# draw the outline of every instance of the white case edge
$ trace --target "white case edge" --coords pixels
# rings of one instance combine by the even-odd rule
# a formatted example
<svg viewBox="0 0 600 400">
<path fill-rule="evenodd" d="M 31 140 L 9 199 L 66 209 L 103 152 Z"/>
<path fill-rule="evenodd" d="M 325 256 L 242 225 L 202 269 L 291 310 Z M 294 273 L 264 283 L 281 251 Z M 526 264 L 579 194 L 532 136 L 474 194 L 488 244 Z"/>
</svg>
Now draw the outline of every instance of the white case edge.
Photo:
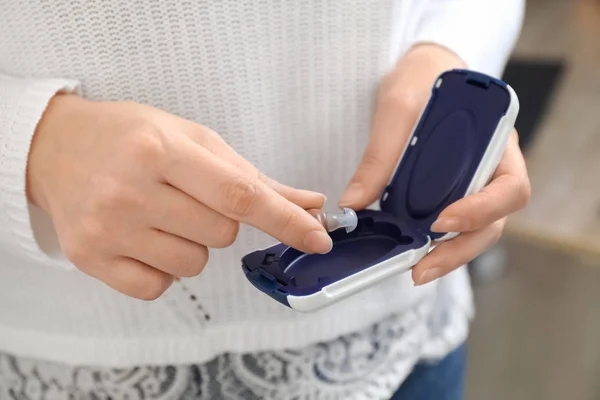
<svg viewBox="0 0 600 400">
<path fill-rule="evenodd" d="M 315 311 L 345 298 L 377 283 L 384 279 L 402 272 L 406 272 L 428 253 L 431 243 L 429 239 L 423 247 L 417 249 L 413 249 L 381 262 L 350 276 L 324 287 L 318 292 L 305 296 L 295 296 L 287 295 L 287 301 L 291 308 L 300 312 L 306 312 Z"/>
<path fill-rule="evenodd" d="M 512 131 L 514 127 L 520 106 L 518 98 L 514 89 L 507 84 L 506 87 L 510 95 L 510 102 L 506 113 L 500 120 L 489 144 L 468 188 L 464 197 L 470 196 L 479 192 L 487 185 L 499 164 L 503 155 Z M 449 240 L 459 235 L 459 233 L 447 233 L 435 241 L 442 241 Z"/>
</svg>

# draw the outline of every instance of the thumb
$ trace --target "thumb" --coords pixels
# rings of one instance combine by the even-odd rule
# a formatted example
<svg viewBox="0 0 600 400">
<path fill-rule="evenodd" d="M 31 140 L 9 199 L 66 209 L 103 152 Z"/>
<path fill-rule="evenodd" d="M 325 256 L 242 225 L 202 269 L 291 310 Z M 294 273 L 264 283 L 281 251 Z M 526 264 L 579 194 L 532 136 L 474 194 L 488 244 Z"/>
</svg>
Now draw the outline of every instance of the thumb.
<svg viewBox="0 0 600 400">
<path fill-rule="evenodd" d="M 411 102 L 405 98 L 392 97 L 379 103 L 373 120 L 371 136 L 365 152 L 358 168 L 339 202 L 339 207 L 347 207 L 358 210 L 366 208 L 380 196 L 388 182 L 395 168 L 402 151 L 422 108 L 416 100 Z"/>
</svg>

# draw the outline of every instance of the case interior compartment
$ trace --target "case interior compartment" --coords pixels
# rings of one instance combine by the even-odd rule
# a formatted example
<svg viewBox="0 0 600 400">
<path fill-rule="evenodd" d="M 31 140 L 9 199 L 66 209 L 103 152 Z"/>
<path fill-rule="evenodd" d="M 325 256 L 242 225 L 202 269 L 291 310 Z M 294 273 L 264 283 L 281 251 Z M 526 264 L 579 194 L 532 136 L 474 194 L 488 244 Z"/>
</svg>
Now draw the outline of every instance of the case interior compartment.
<svg viewBox="0 0 600 400">
<path fill-rule="evenodd" d="M 247 274 L 258 280 L 262 290 L 277 290 L 283 294 L 302 296 L 317 292 L 326 286 L 409 250 L 421 248 L 429 243 L 426 235 L 413 229 L 393 216 L 381 211 L 364 210 L 358 213 L 358 228 L 349 234 L 342 230 L 330 233 L 334 244 L 332 250 L 326 254 L 306 254 L 295 249 L 279 244 L 268 249 L 255 252 L 244 257 L 243 264 Z"/>
</svg>

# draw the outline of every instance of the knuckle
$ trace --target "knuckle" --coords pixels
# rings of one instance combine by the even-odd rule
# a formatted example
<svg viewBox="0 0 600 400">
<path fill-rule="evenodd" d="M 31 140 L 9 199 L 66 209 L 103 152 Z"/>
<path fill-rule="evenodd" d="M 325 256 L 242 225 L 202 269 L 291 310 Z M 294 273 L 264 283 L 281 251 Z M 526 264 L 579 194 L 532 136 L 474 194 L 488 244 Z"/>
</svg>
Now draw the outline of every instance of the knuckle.
<svg viewBox="0 0 600 400">
<path fill-rule="evenodd" d="M 491 241 L 491 245 L 494 245 L 499 242 L 503 234 L 504 226 L 504 220 L 502 220 L 495 222 L 492 226 Z"/>
<path fill-rule="evenodd" d="M 223 248 L 231 246 L 235 241 L 237 237 L 239 230 L 239 223 L 230 219 L 225 222 L 219 224 L 219 232 L 215 245 L 216 248 Z"/>
<path fill-rule="evenodd" d="M 85 244 L 85 247 L 90 247 L 96 245 L 94 244 L 105 242 L 108 237 L 107 229 L 103 221 L 93 216 L 81 216 L 79 223 L 79 233 L 78 231 L 79 240 Z"/>
<path fill-rule="evenodd" d="M 217 142 L 220 143 L 224 143 L 223 139 L 217 132 L 210 128 L 202 125 L 197 125 L 195 131 L 195 137 L 199 143 L 206 147 L 210 145 L 208 144 Z"/>
<path fill-rule="evenodd" d="M 456 252 L 447 254 L 443 259 L 440 259 L 436 266 L 440 268 L 447 273 L 469 262 L 468 258 L 463 254 Z"/>
<path fill-rule="evenodd" d="M 424 100 L 422 97 L 415 94 L 409 93 L 404 90 L 398 89 L 391 89 L 386 91 L 380 98 L 380 105 L 397 110 L 401 110 L 406 113 L 415 116 L 420 112 L 424 104 Z"/>
<path fill-rule="evenodd" d="M 260 171 L 258 170 L 256 170 L 256 178 L 257 182 L 262 182 L 266 184 L 272 183 L 273 182 L 270 178 Z"/>
<path fill-rule="evenodd" d="M 489 209 L 491 204 L 494 202 L 494 198 L 491 194 L 484 190 L 480 192 L 476 195 L 474 197 L 476 200 L 473 205 L 473 209 L 476 211 L 485 210 Z"/>
<path fill-rule="evenodd" d="M 500 240 L 502 236 L 502 230 L 496 230 L 492 236 L 490 244 L 491 245 L 487 247 L 492 247 L 497 244 Z"/>
<path fill-rule="evenodd" d="M 449 257 L 448 261 L 445 262 L 445 267 L 444 265 L 443 270 L 447 273 L 456 269 L 466 264 L 471 261 L 472 261 L 471 257 L 465 256 L 464 255 L 458 256 L 459 255 L 455 256 Z"/>
<path fill-rule="evenodd" d="M 484 191 L 482 191 L 472 197 L 472 201 L 468 207 L 462 207 L 460 212 L 456 215 L 468 221 L 471 227 L 481 226 L 482 223 L 489 224 L 489 221 L 493 219 L 498 212 L 497 207 L 494 206 L 495 201 L 494 196 Z"/>
<path fill-rule="evenodd" d="M 531 197 L 531 190 L 532 192 L 531 185 L 529 179 L 525 178 L 520 183 L 519 188 L 518 205 L 520 209 L 525 208 L 529 202 L 529 201 Z"/>
<path fill-rule="evenodd" d="M 139 280 L 131 292 L 132 297 L 147 301 L 152 301 L 158 299 L 170 286 L 173 280 L 172 276 L 162 273 L 148 273 L 144 278 Z"/>
<path fill-rule="evenodd" d="M 514 141 L 516 145 L 519 145 L 520 140 L 520 136 L 519 132 L 515 129 L 513 128 L 510 138 L 510 139 Z"/>
<path fill-rule="evenodd" d="M 150 123 L 145 122 L 141 122 L 131 129 L 128 135 L 125 137 L 123 145 L 123 154 L 126 160 L 130 161 L 141 162 L 155 163 L 157 158 L 164 152 L 164 144 L 161 138 L 160 132 L 155 126 Z"/>
<path fill-rule="evenodd" d="M 87 271 L 91 269 L 93 263 L 94 255 L 99 243 L 103 242 L 105 237 L 104 233 L 105 231 L 104 227 L 93 218 L 80 217 L 79 226 L 66 236 L 65 240 L 61 240 L 61 245 L 62 251 L 66 258 L 81 270 Z"/>
<path fill-rule="evenodd" d="M 368 152 L 364 154 L 363 159 L 361 164 L 369 170 L 381 170 L 387 167 L 387 163 L 377 154 L 373 152 Z"/>
<path fill-rule="evenodd" d="M 149 286 L 139 291 L 139 294 L 135 294 L 132 296 L 141 300 L 148 301 L 153 301 L 159 298 L 167 289 L 155 284 L 154 286 Z"/>
<path fill-rule="evenodd" d="M 113 179 L 103 179 L 102 182 L 98 182 L 94 195 L 89 198 L 88 208 L 91 213 L 95 215 L 101 214 L 108 210 L 111 210 L 117 207 L 125 201 L 127 191 L 123 184 Z"/>
<path fill-rule="evenodd" d="M 280 231 L 282 235 L 286 232 L 294 232 L 297 225 L 297 221 L 298 217 L 296 213 L 295 213 L 291 210 L 289 210 L 285 215 L 283 219 L 282 218 L 282 223 Z"/>
<path fill-rule="evenodd" d="M 225 196 L 225 207 L 228 212 L 237 217 L 243 217 L 250 214 L 258 196 L 258 182 L 254 179 L 245 179 L 239 178 L 228 184 L 224 192 Z"/>
<path fill-rule="evenodd" d="M 193 277 L 199 275 L 204 269 L 207 263 L 208 259 L 208 251 L 206 247 L 199 245 L 194 250 L 186 253 L 181 253 L 182 255 L 175 263 L 177 266 L 178 276 L 185 277 Z"/>
<path fill-rule="evenodd" d="M 90 258 L 88 248 L 84 245 L 82 245 L 80 240 L 65 240 L 61 245 L 62 251 L 65 257 L 77 267 L 78 269 L 85 270 L 89 267 Z"/>
</svg>

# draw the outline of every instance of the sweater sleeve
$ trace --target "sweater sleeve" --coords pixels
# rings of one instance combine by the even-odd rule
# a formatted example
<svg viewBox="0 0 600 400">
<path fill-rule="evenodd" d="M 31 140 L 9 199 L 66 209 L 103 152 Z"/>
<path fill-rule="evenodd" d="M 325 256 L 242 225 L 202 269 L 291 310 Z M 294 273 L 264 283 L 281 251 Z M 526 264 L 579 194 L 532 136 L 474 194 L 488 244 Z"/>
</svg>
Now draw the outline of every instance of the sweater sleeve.
<svg viewBox="0 0 600 400">
<path fill-rule="evenodd" d="M 58 253 L 54 257 L 51 252 L 42 250 L 32 227 L 37 223 L 41 230 L 50 231 L 48 217 L 28 204 L 26 196 L 26 170 L 31 141 L 37 125 L 51 98 L 59 92 L 75 92 L 79 83 L 70 80 L 52 79 L 22 79 L 0 74 L 0 247 L 5 254 L 11 254 L 24 260 L 30 259 L 67 268 L 73 267 Z"/>
<path fill-rule="evenodd" d="M 427 42 L 442 45 L 456 53 L 467 64 L 468 68 L 499 77 L 504 69 L 518 37 L 524 17 L 525 5 L 525 0 L 429 0 L 426 5 L 421 19 L 417 25 L 415 42 Z"/>
</svg>

